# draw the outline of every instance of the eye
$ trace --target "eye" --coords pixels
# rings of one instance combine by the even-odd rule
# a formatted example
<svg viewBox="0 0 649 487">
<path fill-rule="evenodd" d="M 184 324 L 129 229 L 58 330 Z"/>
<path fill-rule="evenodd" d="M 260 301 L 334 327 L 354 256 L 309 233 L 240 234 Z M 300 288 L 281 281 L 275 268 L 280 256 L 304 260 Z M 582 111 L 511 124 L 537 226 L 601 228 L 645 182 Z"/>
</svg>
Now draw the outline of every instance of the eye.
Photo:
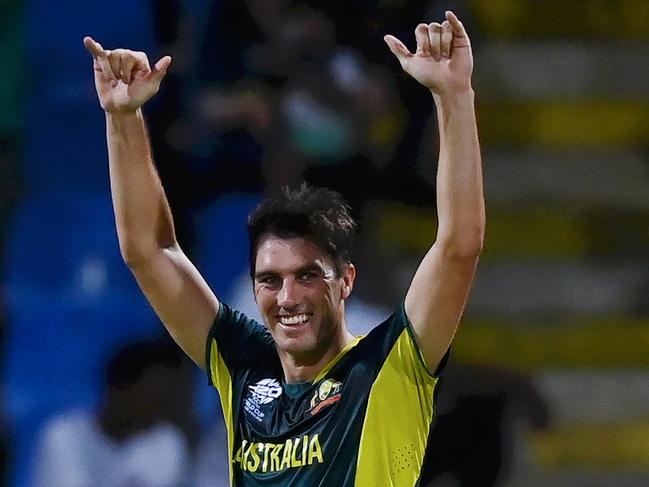
<svg viewBox="0 0 649 487">
<path fill-rule="evenodd" d="M 260 278 L 258 280 L 259 283 L 267 287 L 273 288 L 278 286 L 279 284 L 279 278 L 276 276 L 271 275 L 267 275 Z"/>
<path fill-rule="evenodd" d="M 309 271 L 307 271 L 300 274 L 299 279 L 302 281 L 310 281 L 315 279 L 318 277 L 316 273 Z"/>
</svg>

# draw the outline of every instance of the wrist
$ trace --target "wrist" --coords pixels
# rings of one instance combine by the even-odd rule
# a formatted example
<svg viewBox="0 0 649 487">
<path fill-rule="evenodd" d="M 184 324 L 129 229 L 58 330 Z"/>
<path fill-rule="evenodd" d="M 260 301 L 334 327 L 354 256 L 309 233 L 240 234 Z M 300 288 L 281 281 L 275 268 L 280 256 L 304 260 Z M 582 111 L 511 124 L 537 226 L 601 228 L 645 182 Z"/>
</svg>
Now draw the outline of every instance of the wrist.
<svg viewBox="0 0 649 487">
<path fill-rule="evenodd" d="M 139 133 L 139 128 L 145 125 L 143 115 L 140 109 L 133 111 L 109 111 L 105 112 L 106 120 L 106 124 L 109 131 L 114 137 L 130 139 L 135 134 Z"/>
<path fill-rule="evenodd" d="M 104 110 L 106 117 L 115 118 L 125 118 L 142 117 L 142 107 L 138 107 L 133 109 L 123 110 Z"/>
<path fill-rule="evenodd" d="M 460 102 L 468 100 L 473 101 L 475 97 L 475 93 L 471 85 L 461 88 L 442 91 L 437 92 L 430 88 L 430 92 L 436 104 L 441 104 Z"/>
<path fill-rule="evenodd" d="M 144 118 L 141 109 L 142 108 L 138 108 L 134 110 L 115 110 L 105 111 L 105 115 L 107 120 L 114 121 L 126 121 L 139 119 Z"/>
</svg>

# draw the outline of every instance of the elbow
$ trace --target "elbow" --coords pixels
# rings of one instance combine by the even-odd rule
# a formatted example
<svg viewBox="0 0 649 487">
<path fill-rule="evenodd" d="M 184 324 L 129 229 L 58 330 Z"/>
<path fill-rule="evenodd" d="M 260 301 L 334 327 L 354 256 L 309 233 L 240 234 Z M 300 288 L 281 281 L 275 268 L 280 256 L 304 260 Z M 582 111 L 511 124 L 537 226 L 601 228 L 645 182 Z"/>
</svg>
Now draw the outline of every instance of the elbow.
<svg viewBox="0 0 649 487">
<path fill-rule="evenodd" d="M 136 269 L 142 266 L 147 259 L 145 254 L 133 248 L 120 245 L 120 252 L 123 260 L 127 267 L 132 270 Z"/>
<path fill-rule="evenodd" d="M 150 260 L 154 250 L 149 246 L 142 245 L 142 242 L 134 242 L 127 238 L 120 238 L 119 241 L 120 253 L 123 260 L 129 269 L 134 270 L 143 266 L 146 262 Z"/>
<path fill-rule="evenodd" d="M 480 226 L 468 231 L 462 232 L 462 235 L 451 235 L 438 238 L 436 245 L 441 248 L 443 254 L 449 258 L 456 260 L 477 260 L 480 256 L 483 250 L 484 244 L 484 226 Z"/>
<path fill-rule="evenodd" d="M 133 271 L 148 265 L 154 259 L 159 255 L 166 250 L 175 250 L 179 249 L 178 243 L 174 240 L 168 244 L 161 244 L 155 240 L 145 239 L 132 239 L 120 236 L 119 240 L 120 254 L 125 264 Z"/>
</svg>

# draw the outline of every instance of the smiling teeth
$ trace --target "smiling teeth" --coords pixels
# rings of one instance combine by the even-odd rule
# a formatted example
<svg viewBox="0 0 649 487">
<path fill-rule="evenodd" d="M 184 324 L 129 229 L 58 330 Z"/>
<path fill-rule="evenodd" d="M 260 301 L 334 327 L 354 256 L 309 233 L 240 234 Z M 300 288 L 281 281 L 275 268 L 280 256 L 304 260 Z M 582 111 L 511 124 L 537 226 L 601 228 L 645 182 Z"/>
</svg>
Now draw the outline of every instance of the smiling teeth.
<svg viewBox="0 0 649 487">
<path fill-rule="evenodd" d="M 304 314 L 299 314 L 301 315 L 297 315 L 288 317 L 280 317 L 280 322 L 285 325 L 292 325 L 299 324 L 305 322 L 309 319 L 308 315 Z"/>
</svg>

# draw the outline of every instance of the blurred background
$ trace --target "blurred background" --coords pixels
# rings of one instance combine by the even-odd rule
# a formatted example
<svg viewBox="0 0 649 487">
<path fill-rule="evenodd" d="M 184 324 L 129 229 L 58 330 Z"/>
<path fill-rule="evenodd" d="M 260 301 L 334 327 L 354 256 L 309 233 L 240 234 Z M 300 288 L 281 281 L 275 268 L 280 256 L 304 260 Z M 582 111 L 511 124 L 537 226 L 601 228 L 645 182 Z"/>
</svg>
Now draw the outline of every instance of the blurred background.
<svg viewBox="0 0 649 487">
<path fill-rule="evenodd" d="M 483 155 L 488 215 L 486 243 L 477 278 L 442 384 L 423 486 L 649 486 L 649 6 L 645 0 L 468 0 L 460 1 L 122 0 L 106 3 L 1 0 L 0 7 L 0 287 L 1 384 L 0 469 L 6 486 L 227 486 L 226 444 L 216 393 L 169 342 L 120 258 L 110 202 L 103 116 L 93 88 L 91 61 L 81 42 L 89 34 L 108 48 L 124 47 L 147 52 L 152 62 L 169 53 L 175 59 L 158 95 L 145 107 L 155 158 L 173 210 L 180 242 L 220 297 L 254 315 L 246 262 L 245 217 L 263 195 L 304 179 L 343 192 L 361 223 L 356 255 L 359 277 L 348 324 L 362 334 L 399 305 L 415 267 L 434 239 L 437 130 L 432 101 L 426 90 L 403 74 L 381 38 L 391 32 L 413 49 L 416 23 L 441 19 L 449 7 L 463 20 L 474 44 L 474 82 Z"/>
</svg>

